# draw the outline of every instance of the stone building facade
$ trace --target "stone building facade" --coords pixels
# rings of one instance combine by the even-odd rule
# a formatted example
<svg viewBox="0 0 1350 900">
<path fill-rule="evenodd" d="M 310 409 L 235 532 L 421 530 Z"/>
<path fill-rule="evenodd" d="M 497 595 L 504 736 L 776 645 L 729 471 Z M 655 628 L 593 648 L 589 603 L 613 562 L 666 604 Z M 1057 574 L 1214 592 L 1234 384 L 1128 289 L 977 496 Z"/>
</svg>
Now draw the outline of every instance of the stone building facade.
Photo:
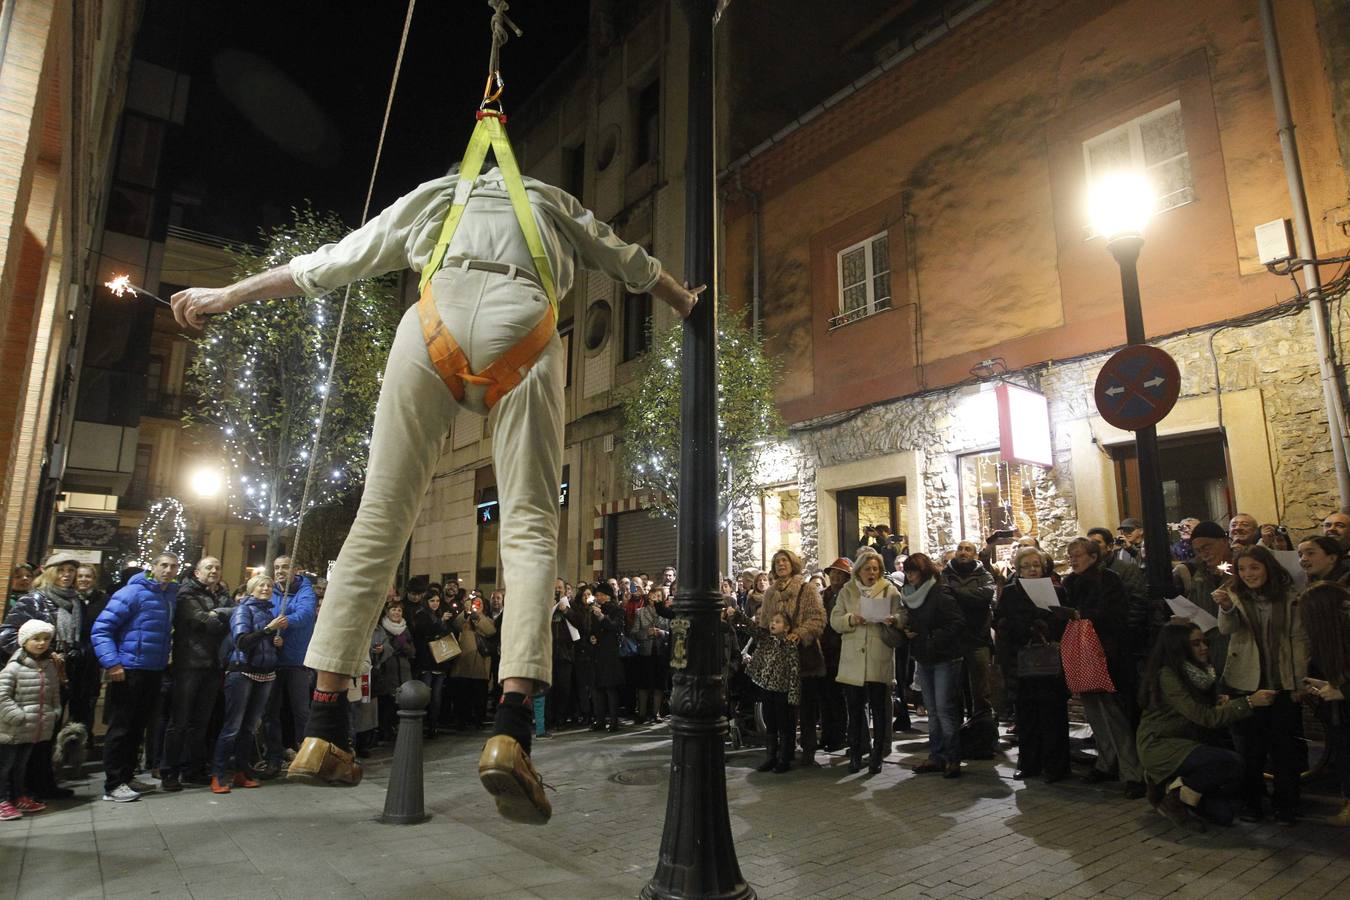
<svg viewBox="0 0 1350 900">
<path fill-rule="evenodd" d="M 1125 341 L 1117 266 L 1082 213 L 1085 188 L 1112 153 L 1130 154 L 1169 189 L 1146 234 L 1139 271 L 1148 339 L 1174 356 L 1182 373 L 1180 401 L 1158 427 L 1169 520 L 1188 515 L 1223 519 L 1239 510 L 1305 534 L 1339 503 L 1310 316 L 1288 280 L 1269 274 L 1256 255 L 1254 226 L 1290 215 L 1258 17 L 1249 3 L 1170 4 L 1154 0 L 995 2 L 949 3 L 942 22 L 905 21 L 896 41 L 877 35 L 876 67 L 816 107 L 806 96 L 795 120 L 737 160 L 724 175 L 726 291 L 759 320 L 786 369 L 777 397 L 790 437 L 765 451 L 760 498 L 741 498 L 733 541 L 736 568 L 763 565 L 780 542 L 798 546 L 820 566 L 855 548 L 861 525 L 883 520 L 908 537 L 911 548 L 936 554 L 1004 527 L 1037 535 L 1061 561 L 1066 540 L 1097 524 L 1112 527 L 1140 508 L 1131 434 L 1108 426 L 1096 413 L 1092 387 L 1103 364 Z M 1348 243 L 1346 143 L 1340 100 L 1347 92 L 1347 13 L 1342 5 L 1302 0 L 1277 5 L 1277 24 L 1318 247 L 1329 256 Z M 1044 468 L 1002 460 L 994 394 L 1001 379 L 1045 394 L 1053 465 Z M 1335 356 L 1346 358 L 1345 314 L 1339 300 L 1330 304 Z M 754 93 L 731 98 L 732 107 L 754 104 Z"/>
</svg>

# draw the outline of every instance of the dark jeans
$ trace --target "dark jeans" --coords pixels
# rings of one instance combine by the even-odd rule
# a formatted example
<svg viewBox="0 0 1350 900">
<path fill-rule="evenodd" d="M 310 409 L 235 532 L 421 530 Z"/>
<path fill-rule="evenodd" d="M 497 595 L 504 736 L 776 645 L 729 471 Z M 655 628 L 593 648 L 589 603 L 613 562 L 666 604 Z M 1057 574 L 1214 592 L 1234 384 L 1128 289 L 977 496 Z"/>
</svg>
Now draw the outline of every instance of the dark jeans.
<svg viewBox="0 0 1350 900">
<path fill-rule="evenodd" d="M 1330 745 L 1332 763 L 1336 771 L 1343 799 L 1350 799 L 1350 703 L 1342 701 L 1321 704 L 1331 709 L 1325 721 L 1327 739 Z"/>
<path fill-rule="evenodd" d="M 123 682 L 108 682 L 106 700 L 108 730 L 104 738 L 105 794 L 133 779 L 140 743 L 157 707 L 163 671 L 126 669 Z"/>
<path fill-rule="evenodd" d="M 303 740 L 307 726 L 312 689 L 312 672 L 303 666 L 285 666 L 276 668 L 276 679 L 272 684 L 268 697 L 265 720 L 266 763 L 270 766 L 280 766 L 283 760 L 284 742 L 282 728 L 283 702 L 288 703 L 295 743 Z"/>
<path fill-rule="evenodd" d="M 1254 709 L 1253 715 L 1235 724 L 1232 729 L 1235 746 L 1244 759 L 1245 769 L 1242 778 L 1242 802 L 1249 810 L 1260 810 L 1264 793 L 1264 775 L 1267 759 L 1270 759 L 1274 777 L 1274 807 L 1277 812 L 1293 814 L 1297 812 L 1300 790 L 1301 748 L 1298 741 L 1300 730 L 1300 706 L 1292 701 L 1287 691 L 1280 691 L 1272 706 Z"/>
<path fill-rule="evenodd" d="M 825 676 L 801 677 L 800 704 L 797 710 L 800 726 L 800 744 L 803 754 L 808 757 L 813 756 L 818 746 L 817 730 L 818 724 L 821 720 L 825 703 L 825 692 L 827 680 Z M 791 739 L 789 745 L 795 744 Z"/>
<path fill-rule="evenodd" d="M 251 767 L 256 731 L 276 682 L 259 682 L 249 678 L 241 672 L 230 672 L 225 677 L 225 720 L 215 745 L 213 764 L 213 774 L 224 782 L 236 772 L 248 772 Z"/>
<path fill-rule="evenodd" d="M 931 665 L 917 664 L 916 674 L 924 696 L 924 701 L 928 711 L 930 760 L 941 763 L 959 762 L 961 758 L 959 736 L 961 721 L 960 678 L 962 661 L 960 658 Z"/>
<path fill-rule="evenodd" d="M 431 691 L 431 697 L 425 721 L 425 728 L 434 729 L 438 727 L 447 673 L 431 670 L 419 672 L 419 678 Z"/>
<path fill-rule="evenodd" d="M 25 777 L 25 772 L 34 744 L 26 743 L 24 744 L 0 744 L 0 801 L 12 802 L 23 796 L 27 796 Z"/>
<path fill-rule="evenodd" d="M 214 707 L 222 676 L 221 670 L 193 668 L 175 671 L 170 703 L 170 721 L 165 736 L 165 749 L 162 773 L 182 775 L 190 771 L 201 771 L 206 768 L 207 752 L 207 729 Z"/>
<path fill-rule="evenodd" d="M 906 643 L 894 649 L 897 682 L 895 694 L 896 699 L 895 708 L 895 725 L 898 729 L 907 730 L 913 728 L 906 700 L 906 693 L 913 679 L 913 675 L 908 645 Z"/>
<path fill-rule="evenodd" d="M 876 766 L 888 755 L 891 749 L 889 737 L 892 720 L 889 685 L 878 682 L 866 682 L 864 686 L 843 685 L 847 702 L 850 745 L 850 758 L 860 762 L 868 745 L 867 717 L 864 707 L 870 712 L 872 736 L 870 762 Z"/>
<path fill-rule="evenodd" d="M 563 660 L 555 658 L 553 662 L 553 679 L 548 691 L 546 711 L 546 721 L 554 727 L 561 725 L 570 712 L 572 697 L 571 691 L 573 663 L 569 660 Z"/>
<path fill-rule="evenodd" d="M 1018 768 L 1028 775 L 1044 773 L 1051 775 L 1065 775 L 1070 769 L 1069 719 L 1067 706 L 1069 695 L 1062 677 L 1030 677 L 1020 680 L 1010 679 L 1018 685 L 1016 692 L 1016 716 L 1019 752 Z"/>
<path fill-rule="evenodd" d="M 481 728 L 486 710 L 488 680 L 481 679 L 452 677 L 449 681 L 453 699 L 455 722 L 463 727 L 476 729 Z"/>
<path fill-rule="evenodd" d="M 834 678 L 826 676 L 822 683 L 822 699 L 820 705 L 821 735 L 821 745 L 828 750 L 838 750 L 846 744 L 848 731 L 847 704 L 844 694 L 843 686 L 837 683 Z"/>
<path fill-rule="evenodd" d="M 791 763 L 795 747 L 796 709 L 789 704 L 787 692 L 766 690 L 761 692 L 762 709 L 766 726 L 765 745 L 769 759 L 782 763 Z"/>
<path fill-rule="evenodd" d="M 608 718 L 608 724 L 618 726 L 619 687 L 597 687 L 593 689 L 594 713 L 594 723 L 602 723 Z"/>
<path fill-rule="evenodd" d="M 573 671 L 573 679 L 575 702 L 578 717 L 582 719 L 589 719 L 593 714 L 593 698 L 594 665 L 590 658 L 574 660 Z"/>
<path fill-rule="evenodd" d="M 1241 791 L 1245 765 L 1243 757 L 1237 752 L 1217 747 L 1200 745 L 1191 751 L 1175 774 L 1189 788 L 1203 795 L 1199 809 L 1205 817 L 1225 825 L 1231 824 L 1234 816 L 1230 798 Z"/>
</svg>

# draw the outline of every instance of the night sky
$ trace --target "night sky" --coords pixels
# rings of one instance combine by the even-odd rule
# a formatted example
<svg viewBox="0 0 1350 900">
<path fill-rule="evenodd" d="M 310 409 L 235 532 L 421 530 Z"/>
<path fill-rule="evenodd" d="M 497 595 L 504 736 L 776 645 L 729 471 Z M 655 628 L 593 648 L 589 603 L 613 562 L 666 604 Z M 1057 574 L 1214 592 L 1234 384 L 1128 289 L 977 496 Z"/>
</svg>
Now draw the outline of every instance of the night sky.
<svg viewBox="0 0 1350 900">
<path fill-rule="evenodd" d="M 183 226 L 234 239 L 256 240 L 258 228 L 284 223 L 290 207 L 311 200 L 317 208 L 334 210 L 353 226 L 359 223 L 407 5 L 399 0 L 334 0 L 300 3 L 239 0 L 226 4 L 154 2 L 146 12 L 146 29 L 168 34 L 172 55 L 192 79 L 185 126 L 172 151 L 176 202 L 184 207 Z M 371 209 L 371 216 L 417 183 L 440 174 L 462 155 L 481 94 L 488 60 L 490 8 L 484 0 L 421 0 L 416 6 Z M 508 115 L 582 41 L 587 31 L 587 0 L 514 0 L 508 14 L 526 33 L 507 42 L 501 53 Z"/>
</svg>

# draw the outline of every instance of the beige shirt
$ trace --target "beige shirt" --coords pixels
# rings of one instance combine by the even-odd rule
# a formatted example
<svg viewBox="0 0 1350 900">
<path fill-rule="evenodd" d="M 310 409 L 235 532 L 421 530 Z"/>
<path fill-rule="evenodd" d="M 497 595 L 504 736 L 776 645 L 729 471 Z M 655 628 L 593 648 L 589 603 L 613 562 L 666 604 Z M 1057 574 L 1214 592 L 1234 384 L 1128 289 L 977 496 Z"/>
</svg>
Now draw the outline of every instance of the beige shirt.
<svg viewBox="0 0 1350 900">
<path fill-rule="evenodd" d="M 459 180 L 457 173 L 423 183 L 399 199 L 366 224 L 338 242 L 292 259 L 289 264 L 291 277 L 307 296 L 316 296 L 356 280 L 410 267 L 420 273 L 431 257 L 444 220 L 452 204 Z M 601 271 L 637 294 L 649 291 L 660 277 L 661 263 L 638 245 L 625 242 L 570 194 L 527 176 L 524 180 L 560 299 L 571 289 L 577 264 Z M 479 259 L 511 264 L 532 272 L 535 268 L 499 170 L 495 167 L 477 177 L 462 217 L 445 258 Z"/>
</svg>

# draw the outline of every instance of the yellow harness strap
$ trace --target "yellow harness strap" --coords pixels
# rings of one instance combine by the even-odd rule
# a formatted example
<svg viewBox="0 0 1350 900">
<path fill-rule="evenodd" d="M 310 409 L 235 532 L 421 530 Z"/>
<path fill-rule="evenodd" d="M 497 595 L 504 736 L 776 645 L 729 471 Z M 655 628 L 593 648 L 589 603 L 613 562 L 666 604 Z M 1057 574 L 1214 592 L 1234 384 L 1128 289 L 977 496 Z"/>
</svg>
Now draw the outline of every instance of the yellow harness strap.
<svg viewBox="0 0 1350 900">
<path fill-rule="evenodd" d="M 551 338 L 556 325 L 558 302 L 555 283 L 519 169 L 503 126 L 504 117 L 489 109 L 478 113 L 478 120 L 462 161 L 454 199 L 431 257 L 421 276 L 418 313 L 430 360 L 458 402 L 463 400 L 465 382 L 486 386 L 485 404 L 490 409 L 529 372 Z M 540 321 L 528 335 L 480 373 L 471 373 L 465 355 L 438 315 L 430 287 L 431 279 L 441 267 L 490 146 L 493 151 L 507 188 L 511 203 L 550 306 Z"/>
</svg>

